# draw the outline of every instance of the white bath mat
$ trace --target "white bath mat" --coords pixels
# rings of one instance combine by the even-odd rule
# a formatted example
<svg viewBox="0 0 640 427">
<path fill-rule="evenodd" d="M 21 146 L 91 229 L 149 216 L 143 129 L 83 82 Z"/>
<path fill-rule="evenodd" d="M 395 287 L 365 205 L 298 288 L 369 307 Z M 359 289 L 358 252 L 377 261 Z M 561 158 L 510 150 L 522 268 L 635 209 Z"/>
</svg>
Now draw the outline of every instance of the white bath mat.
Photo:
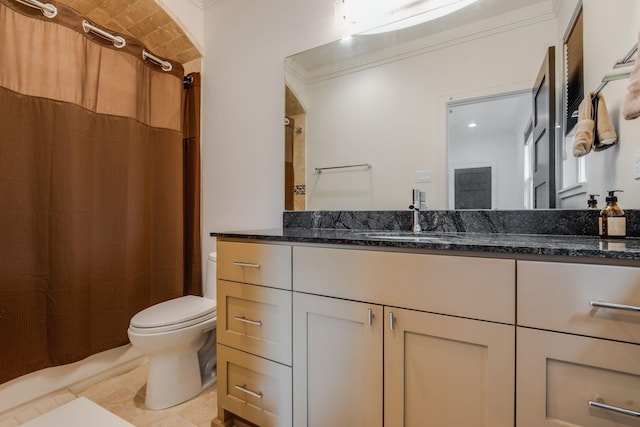
<svg viewBox="0 0 640 427">
<path fill-rule="evenodd" d="M 94 427 L 136 427 L 84 397 L 80 397 L 25 423 L 20 427 L 85 427 L 89 426 Z"/>
</svg>

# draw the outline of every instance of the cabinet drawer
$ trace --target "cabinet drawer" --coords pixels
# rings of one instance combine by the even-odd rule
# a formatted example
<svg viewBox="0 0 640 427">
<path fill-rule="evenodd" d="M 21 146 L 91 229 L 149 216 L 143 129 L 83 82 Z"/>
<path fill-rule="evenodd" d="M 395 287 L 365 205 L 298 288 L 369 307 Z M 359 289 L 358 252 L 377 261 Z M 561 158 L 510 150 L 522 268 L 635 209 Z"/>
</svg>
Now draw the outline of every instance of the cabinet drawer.
<svg viewBox="0 0 640 427">
<path fill-rule="evenodd" d="M 217 277 L 221 279 L 285 289 L 291 289 L 291 246 L 249 243 L 218 241 L 217 246 Z"/>
<path fill-rule="evenodd" d="M 290 427 L 292 423 L 292 377 L 291 368 L 283 365 L 218 344 L 218 405 L 234 414 L 262 427 Z"/>
<path fill-rule="evenodd" d="M 638 345 L 517 327 L 517 399 L 517 427 L 566 426 L 611 427 L 616 426 L 640 426 L 640 417 L 622 414 L 614 409 L 634 411 L 640 416 L 640 400 L 637 395 L 640 388 L 640 349 Z M 589 402 L 600 402 L 615 407 L 607 409 L 590 406 Z"/>
<path fill-rule="evenodd" d="M 513 324 L 515 320 L 515 260 L 491 259 L 423 254 L 308 247 L 293 247 L 293 290 L 405 308 Z"/>
<path fill-rule="evenodd" d="M 631 342 L 640 344 L 640 312 L 636 311 L 591 306 L 591 301 L 640 307 L 640 268 L 615 266 L 518 261 L 518 325 Z"/>
<path fill-rule="evenodd" d="M 217 306 L 218 314 L 217 339 L 220 343 L 264 357 L 284 364 L 291 365 L 292 351 L 291 342 L 292 326 L 291 292 L 282 290 L 218 280 Z"/>
</svg>

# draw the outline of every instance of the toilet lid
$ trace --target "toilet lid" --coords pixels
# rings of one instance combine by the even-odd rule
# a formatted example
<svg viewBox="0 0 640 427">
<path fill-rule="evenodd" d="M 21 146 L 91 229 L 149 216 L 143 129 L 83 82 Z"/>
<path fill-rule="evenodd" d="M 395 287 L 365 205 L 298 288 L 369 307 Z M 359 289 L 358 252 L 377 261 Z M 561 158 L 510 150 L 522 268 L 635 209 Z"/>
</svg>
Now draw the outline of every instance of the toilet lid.
<svg viewBox="0 0 640 427">
<path fill-rule="evenodd" d="M 183 297 L 177 298 L 160 303 L 147 308 L 136 314 L 131 320 L 130 325 L 136 328 L 158 328 L 173 325 L 179 325 L 185 323 L 192 323 L 193 320 L 200 319 L 205 320 L 215 315 L 216 309 L 215 300 L 189 295 Z"/>
</svg>

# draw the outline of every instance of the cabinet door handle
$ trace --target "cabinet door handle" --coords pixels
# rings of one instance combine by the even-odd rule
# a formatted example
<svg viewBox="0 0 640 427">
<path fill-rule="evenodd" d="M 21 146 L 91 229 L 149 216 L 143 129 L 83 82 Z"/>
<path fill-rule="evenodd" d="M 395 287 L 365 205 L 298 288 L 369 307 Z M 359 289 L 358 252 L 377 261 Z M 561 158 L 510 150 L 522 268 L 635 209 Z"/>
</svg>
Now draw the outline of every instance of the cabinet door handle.
<svg viewBox="0 0 640 427">
<path fill-rule="evenodd" d="M 626 415 L 640 418 L 640 412 L 611 405 L 606 404 L 601 402 L 593 401 L 588 401 L 588 406 L 598 408 Z"/>
<path fill-rule="evenodd" d="M 368 309 L 368 322 L 369 326 L 372 326 L 375 315 L 372 309 Z"/>
<path fill-rule="evenodd" d="M 391 313 L 390 311 L 389 316 L 389 326 L 391 331 L 393 331 L 395 327 L 395 317 L 392 311 Z"/>
<path fill-rule="evenodd" d="M 256 392 L 246 388 L 246 384 L 241 384 L 243 385 L 235 385 L 235 388 L 240 391 L 254 397 L 261 399 L 263 398 L 263 393 L 259 391 Z"/>
<path fill-rule="evenodd" d="M 255 320 L 247 319 L 246 317 L 242 316 L 235 316 L 234 319 L 241 322 L 247 323 L 253 325 L 260 326 L 262 325 L 262 321 L 260 320 Z"/>
<path fill-rule="evenodd" d="M 627 311 L 640 312 L 640 306 L 634 306 L 621 304 L 604 302 L 600 301 L 591 301 L 590 304 L 593 307 L 597 307 L 613 309 L 622 310 Z"/>
<path fill-rule="evenodd" d="M 236 261 L 234 261 L 233 264 L 237 266 L 253 268 L 259 268 L 261 267 L 260 264 L 256 263 L 251 263 Z"/>
</svg>

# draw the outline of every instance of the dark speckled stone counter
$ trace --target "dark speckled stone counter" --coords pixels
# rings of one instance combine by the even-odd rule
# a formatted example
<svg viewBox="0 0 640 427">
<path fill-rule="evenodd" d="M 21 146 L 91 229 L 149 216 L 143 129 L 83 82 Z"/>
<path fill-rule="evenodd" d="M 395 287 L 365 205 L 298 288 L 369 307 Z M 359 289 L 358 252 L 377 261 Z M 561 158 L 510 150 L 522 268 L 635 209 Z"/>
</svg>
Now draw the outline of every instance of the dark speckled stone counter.
<svg viewBox="0 0 640 427">
<path fill-rule="evenodd" d="M 540 255 L 601 258 L 620 260 L 638 260 L 640 265 L 640 238 L 628 238 L 623 240 L 603 239 L 591 236 L 536 235 L 493 233 L 423 233 L 424 236 L 435 236 L 434 240 L 421 241 L 413 240 L 409 237 L 405 240 L 386 240 L 382 238 L 372 238 L 367 236 L 370 231 L 362 230 L 289 228 L 279 229 L 211 233 L 211 235 L 220 238 L 239 238 L 257 240 L 299 243 L 336 244 L 370 247 L 411 248 L 452 251 L 479 252 L 489 254 Z"/>
<path fill-rule="evenodd" d="M 602 239 L 597 236 L 598 211 L 585 210 L 487 211 L 433 211 L 421 212 L 420 223 L 424 230 L 420 239 L 410 233 L 412 214 L 408 211 L 324 211 L 284 212 L 282 229 L 229 232 L 212 232 L 211 236 L 222 238 L 234 238 L 301 243 L 351 245 L 355 246 L 475 252 L 480 255 L 513 256 L 517 257 L 534 255 L 594 258 L 604 260 L 618 260 L 640 265 L 640 211 L 627 211 L 627 239 Z M 381 236 L 385 231 L 395 232 L 389 237 Z"/>
<path fill-rule="evenodd" d="M 598 210 L 553 210 L 478 210 L 428 211 L 420 212 L 420 224 L 423 230 L 429 232 L 486 233 L 537 234 L 598 236 Z M 381 230 L 411 230 L 412 212 L 408 211 L 288 211 L 283 213 L 283 228 Z M 640 210 L 625 210 L 627 218 L 627 237 L 640 237 Z"/>
</svg>

